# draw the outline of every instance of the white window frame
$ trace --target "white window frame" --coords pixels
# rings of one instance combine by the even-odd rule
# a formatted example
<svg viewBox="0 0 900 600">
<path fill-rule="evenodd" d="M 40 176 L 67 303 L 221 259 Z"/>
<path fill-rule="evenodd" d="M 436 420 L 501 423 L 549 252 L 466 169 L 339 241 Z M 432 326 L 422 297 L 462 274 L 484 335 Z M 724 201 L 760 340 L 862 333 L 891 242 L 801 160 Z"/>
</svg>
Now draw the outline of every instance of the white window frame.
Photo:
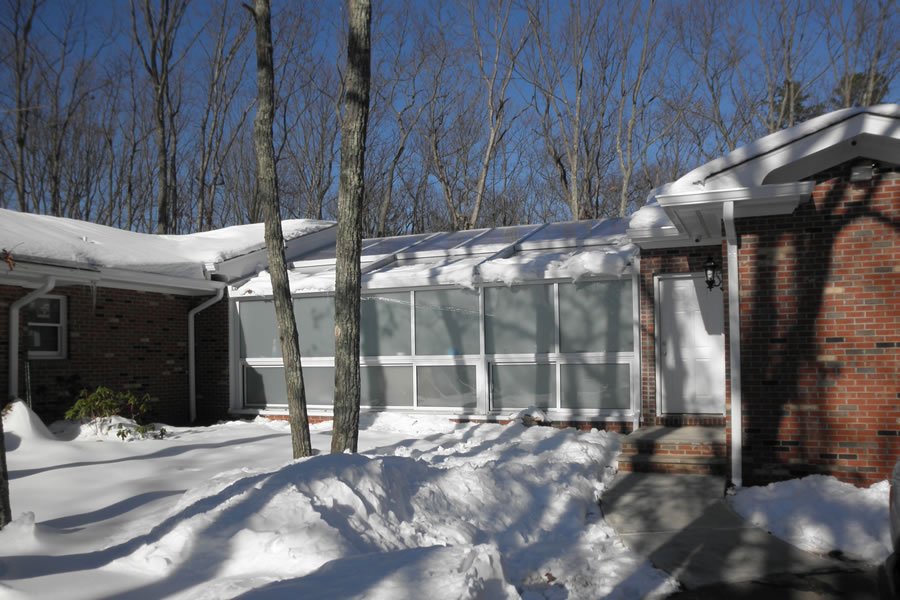
<svg viewBox="0 0 900 600">
<path fill-rule="evenodd" d="M 67 331 L 68 327 L 67 320 L 67 297 L 62 295 L 53 295 L 47 294 L 36 299 L 32 302 L 36 302 L 45 299 L 55 300 L 59 301 L 59 319 L 58 323 L 35 322 L 30 321 L 26 323 L 26 328 L 33 326 L 46 327 L 57 327 L 57 346 L 58 350 L 54 351 L 27 350 L 27 356 L 29 360 L 58 360 L 67 358 Z M 30 347 L 30 338 L 28 342 Z"/>
</svg>

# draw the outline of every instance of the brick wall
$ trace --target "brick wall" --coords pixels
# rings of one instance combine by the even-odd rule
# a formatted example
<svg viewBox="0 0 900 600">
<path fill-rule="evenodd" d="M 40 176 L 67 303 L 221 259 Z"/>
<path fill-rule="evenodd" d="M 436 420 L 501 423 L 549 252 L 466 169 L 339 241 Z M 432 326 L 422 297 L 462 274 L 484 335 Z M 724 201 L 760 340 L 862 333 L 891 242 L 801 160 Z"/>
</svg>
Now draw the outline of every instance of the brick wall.
<svg viewBox="0 0 900 600">
<path fill-rule="evenodd" d="M 724 254 L 722 246 L 698 246 L 693 248 L 646 249 L 641 251 L 640 304 L 641 334 L 641 390 L 643 426 L 663 425 L 667 426 L 700 425 L 722 426 L 726 423 L 723 417 L 696 415 L 661 415 L 656 385 L 656 351 L 655 346 L 656 324 L 654 276 L 662 274 L 703 273 L 706 259 L 711 257 L 722 267 Z M 726 310 L 725 329 L 726 337 L 726 355 L 723 359 L 725 366 L 728 360 L 727 327 L 727 308 Z M 727 275 L 723 268 L 723 290 L 727 284 Z M 728 383 L 726 379 L 726 402 L 728 402 Z"/>
<path fill-rule="evenodd" d="M 229 418 L 229 395 L 230 391 L 229 358 L 229 350 L 228 300 L 224 299 L 197 314 L 195 322 L 195 339 L 196 395 L 197 423 L 208 424 Z M 203 297 L 198 302 L 207 300 Z"/>
<path fill-rule="evenodd" d="M 828 473 L 862 486 L 885 478 L 900 452 L 900 390 L 898 386 L 900 335 L 900 173 L 882 173 L 875 182 L 849 183 L 849 164 L 812 179 L 818 182 L 811 202 L 798 208 L 793 215 L 739 220 L 737 225 L 740 241 L 742 373 L 744 418 L 744 478 L 747 483 L 759 483 L 812 473 Z"/>
<path fill-rule="evenodd" d="M 88 286 L 57 287 L 50 293 L 67 297 L 68 326 L 67 359 L 33 359 L 29 361 L 33 406 L 38 415 L 46 422 L 58 419 L 74 402 L 80 389 L 93 389 L 101 385 L 120 391 L 128 390 L 138 396 L 148 393 L 157 400 L 154 406 L 154 418 L 173 424 L 187 423 L 188 416 L 187 314 L 196 299 L 161 294 L 103 288 L 97 288 L 94 295 Z M 5 395 L 6 391 L 8 342 L 7 327 L 9 304 L 30 291 L 22 288 L 0 286 L 0 335 L 3 341 L 0 350 Z M 25 338 L 23 321 L 21 334 L 23 354 L 20 359 L 20 395 L 25 395 Z"/>
</svg>

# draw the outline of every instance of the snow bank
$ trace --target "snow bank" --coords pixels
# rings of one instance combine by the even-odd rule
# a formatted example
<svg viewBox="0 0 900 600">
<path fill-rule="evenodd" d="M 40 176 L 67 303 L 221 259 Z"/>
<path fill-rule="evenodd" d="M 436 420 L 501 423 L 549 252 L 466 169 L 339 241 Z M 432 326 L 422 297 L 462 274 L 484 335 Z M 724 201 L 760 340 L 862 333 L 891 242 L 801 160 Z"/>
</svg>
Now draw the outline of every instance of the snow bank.
<svg viewBox="0 0 900 600">
<path fill-rule="evenodd" d="M 888 516 L 889 485 L 887 481 L 878 482 L 865 490 L 828 476 L 814 475 L 800 479 L 741 489 L 731 500 L 733 509 L 756 525 L 805 550 L 822 554 L 837 551 L 852 559 L 879 564 L 892 552 Z"/>
<path fill-rule="evenodd" d="M 118 229 L 97 224 L 71 219 L 21 213 L 0 208 L 0 237 L 3 241 L 2 247 L 16 256 L 89 265 L 99 267 L 121 268 L 189 277 L 202 277 L 204 263 L 216 262 L 241 255 L 264 246 L 264 225 L 260 223 L 229 227 L 214 231 L 182 235 L 153 235 Z M 329 222 L 297 219 L 283 221 L 284 237 L 288 240 L 331 226 Z"/>
<path fill-rule="evenodd" d="M 21 439 L 25 438 L 34 440 L 51 441 L 57 441 L 56 437 L 27 405 L 24 401 L 18 400 L 10 404 L 10 409 L 3 418 L 5 442 L 7 450 L 15 449 Z"/>
<path fill-rule="evenodd" d="M 614 471 L 610 465 L 620 446 L 616 435 L 513 426 L 463 426 L 466 436 L 455 436 L 426 451 L 406 444 L 395 447 L 396 456 L 326 455 L 296 462 L 276 470 L 239 469 L 222 474 L 185 493 L 166 519 L 171 525 L 164 534 L 111 564 L 112 568 L 173 578 L 215 568 L 218 583 L 211 588 L 207 583 L 186 590 L 184 597 L 217 598 L 259 586 L 261 577 L 284 582 L 259 590 L 259 598 L 283 592 L 302 595 L 330 569 L 341 573 L 364 561 L 385 565 L 373 592 L 371 572 L 341 582 L 350 588 L 341 597 L 422 597 L 421 587 L 410 585 L 410 572 L 414 581 L 442 581 L 437 598 L 516 598 L 508 580 L 537 597 L 597 598 L 609 593 L 635 569 L 647 569 L 645 593 L 667 583 L 667 578 L 649 568 L 623 546 L 598 516 L 597 500 Z"/>
</svg>

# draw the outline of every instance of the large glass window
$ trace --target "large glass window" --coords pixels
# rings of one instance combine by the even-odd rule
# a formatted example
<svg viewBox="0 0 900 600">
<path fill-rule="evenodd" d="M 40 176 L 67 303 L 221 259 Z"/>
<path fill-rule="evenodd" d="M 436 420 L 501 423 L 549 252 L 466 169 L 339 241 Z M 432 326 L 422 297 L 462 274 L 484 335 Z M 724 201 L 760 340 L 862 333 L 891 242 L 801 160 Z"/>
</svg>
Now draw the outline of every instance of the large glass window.
<svg viewBox="0 0 900 600">
<path fill-rule="evenodd" d="M 413 405 L 412 366 L 367 366 L 361 368 L 361 404 L 370 407 L 382 407 L 405 406 L 409 407 Z"/>
<path fill-rule="evenodd" d="M 239 302 L 239 309 L 241 357 L 271 358 L 281 356 L 280 340 L 275 317 L 274 305 L 272 301 Z"/>
<path fill-rule="evenodd" d="M 410 295 L 407 291 L 400 293 L 384 293 L 361 296 L 360 351 L 363 356 L 394 356 L 411 354 L 411 324 Z"/>
<path fill-rule="evenodd" d="M 628 409 L 630 405 L 630 370 L 628 364 L 561 364 L 560 368 L 561 388 L 561 408 L 594 410 L 601 409 Z"/>
<path fill-rule="evenodd" d="M 633 352 L 633 326 L 634 320 L 632 298 L 632 281 L 628 280 L 609 280 L 559 284 L 559 311 L 561 352 L 568 353 L 591 352 Z"/>
<path fill-rule="evenodd" d="M 418 406 L 427 407 L 450 407 L 466 409 L 475 409 L 477 400 L 476 385 L 476 366 L 460 365 L 448 366 L 421 366 L 417 368 L 417 386 Z"/>
<path fill-rule="evenodd" d="M 282 406 L 287 405 L 287 398 L 286 385 L 284 377 L 284 368 L 280 366 L 245 366 L 244 372 L 246 405 L 255 407 Z M 303 372 L 306 401 L 308 405 L 333 405 L 334 371 L 332 367 L 315 367 L 303 366 Z"/>
<path fill-rule="evenodd" d="M 474 290 L 455 289 L 422 291 L 415 292 L 416 355 L 459 355 L 480 353 L 479 323 L 480 319 L 478 292 Z"/>
<path fill-rule="evenodd" d="M 66 308 L 66 298 L 62 296 L 47 296 L 33 300 L 23 311 L 27 327 L 27 346 L 29 358 L 65 358 Z"/>
<path fill-rule="evenodd" d="M 489 287 L 484 289 L 485 346 L 487 354 L 516 353 L 547 353 L 553 350 L 555 336 L 553 287 L 549 285 L 521 285 L 509 287 Z"/>
<path fill-rule="evenodd" d="M 300 349 L 302 357 L 325 357 L 334 355 L 334 300 L 332 296 L 319 296 L 293 299 L 294 312 L 298 328 Z"/>
<path fill-rule="evenodd" d="M 493 364 L 491 373 L 492 407 L 495 410 L 520 409 L 532 407 L 543 408 L 555 408 L 556 384 L 556 369 L 554 364 Z"/>
</svg>

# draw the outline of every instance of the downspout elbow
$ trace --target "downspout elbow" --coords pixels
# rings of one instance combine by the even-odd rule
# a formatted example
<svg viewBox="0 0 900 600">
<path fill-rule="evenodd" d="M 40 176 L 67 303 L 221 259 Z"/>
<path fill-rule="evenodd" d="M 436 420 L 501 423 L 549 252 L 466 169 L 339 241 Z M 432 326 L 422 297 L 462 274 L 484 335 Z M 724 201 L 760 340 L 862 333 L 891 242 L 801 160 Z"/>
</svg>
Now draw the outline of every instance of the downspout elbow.
<svg viewBox="0 0 900 600">
<path fill-rule="evenodd" d="M 8 332 L 9 340 L 8 349 L 9 353 L 8 360 L 8 394 L 10 401 L 19 397 L 18 382 L 18 367 L 20 332 L 20 311 L 22 307 L 27 305 L 36 299 L 52 290 L 56 284 L 56 278 L 51 276 L 46 278 L 44 284 L 39 288 L 14 301 L 9 307 Z"/>
<path fill-rule="evenodd" d="M 215 296 L 207 300 L 189 311 L 188 316 L 188 354 L 189 390 L 189 415 L 191 424 L 195 421 L 197 416 L 196 399 L 195 333 L 195 318 L 198 313 L 218 302 L 224 297 L 225 288 L 224 285 L 217 289 Z"/>
</svg>

